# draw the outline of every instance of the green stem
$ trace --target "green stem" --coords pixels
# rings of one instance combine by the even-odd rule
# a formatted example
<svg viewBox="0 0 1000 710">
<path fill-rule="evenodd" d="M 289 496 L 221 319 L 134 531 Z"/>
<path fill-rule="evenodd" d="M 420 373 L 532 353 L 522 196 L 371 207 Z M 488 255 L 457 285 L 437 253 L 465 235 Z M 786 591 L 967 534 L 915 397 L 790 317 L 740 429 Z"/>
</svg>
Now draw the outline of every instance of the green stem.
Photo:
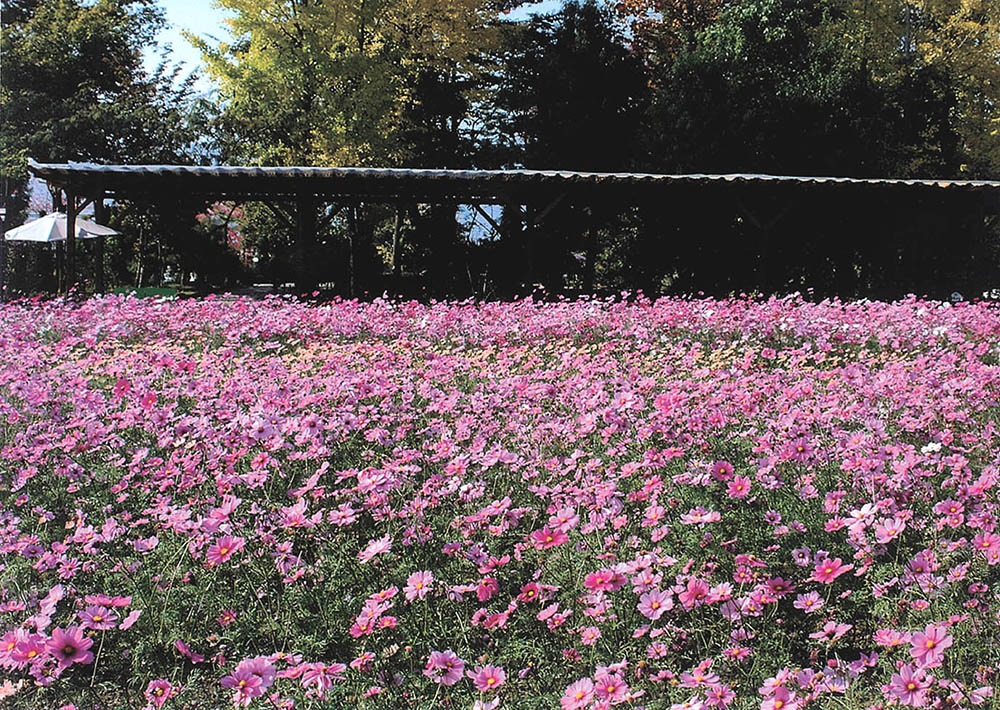
<svg viewBox="0 0 1000 710">
<path fill-rule="evenodd" d="M 102 630 L 101 639 L 99 645 L 98 651 L 96 655 L 89 687 L 93 688 L 95 681 L 97 671 L 106 634 L 106 630 Z"/>
</svg>

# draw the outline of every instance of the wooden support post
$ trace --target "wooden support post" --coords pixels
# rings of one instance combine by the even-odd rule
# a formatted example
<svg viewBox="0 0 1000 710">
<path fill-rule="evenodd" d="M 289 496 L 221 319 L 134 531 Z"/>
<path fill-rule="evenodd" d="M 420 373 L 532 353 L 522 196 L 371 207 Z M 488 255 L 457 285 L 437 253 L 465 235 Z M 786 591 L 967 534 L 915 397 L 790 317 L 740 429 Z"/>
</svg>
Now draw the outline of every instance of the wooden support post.
<svg viewBox="0 0 1000 710">
<path fill-rule="evenodd" d="M 6 293 L 8 266 L 8 258 L 7 241 L 5 237 L 6 227 L 6 209 L 4 209 L 2 214 L 0 214 L 0 302 L 6 301 Z M 6 192 L 3 197 L 6 198 Z"/>
<path fill-rule="evenodd" d="M 297 196 L 296 209 L 296 228 L 295 267 L 296 289 L 301 293 L 310 293 L 315 290 L 316 283 L 312 267 L 316 227 L 315 199 L 312 194 L 301 193 Z"/>
<path fill-rule="evenodd" d="M 398 291 L 401 272 L 401 239 L 402 211 L 401 206 L 396 204 L 395 215 L 393 229 L 392 252 L 392 273 L 394 289 Z"/>
<path fill-rule="evenodd" d="M 64 291 L 68 294 L 75 284 L 76 278 L 76 228 L 77 208 L 76 195 L 67 189 L 66 194 L 66 249 L 64 285 Z"/>
<path fill-rule="evenodd" d="M 97 293 L 103 294 L 105 290 L 104 267 L 104 258 L 105 236 L 101 235 L 96 238 L 95 251 L 95 289 Z M 95 219 L 98 224 L 105 225 L 107 220 L 107 210 L 103 198 L 97 198 L 94 203 Z"/>
<path fill-rule="evenodd" d="M 538 271 L 537 266 L 537 246 L 536 242 L 537 236 L 534 219 L 536 212 L 532 205 L 525 203 L 524 212 L 524 224 L 520 238 L 524 247 L 525 261 L 525 280 L 529 293 L 534 290 Z"/>
<path fill-rule="evenodd" d="M 356 286 L 356 249 L 359 236 L 358 219 L 358 204 L 351 204 L 348 209 L 348 297 L 353 298 L 356 294 L 355 290 Z"/>
<path fill-rule="evenodd" d="M 588 223 L 585 232 L 586 246 L 583 279 L 583 291 L 587 294 L 593 294 L 594 286 L 596 251 L 596 241 L 597 231 L 594 224 L 592 209 L 588 207 L 586 211 Z"/>
</svg>

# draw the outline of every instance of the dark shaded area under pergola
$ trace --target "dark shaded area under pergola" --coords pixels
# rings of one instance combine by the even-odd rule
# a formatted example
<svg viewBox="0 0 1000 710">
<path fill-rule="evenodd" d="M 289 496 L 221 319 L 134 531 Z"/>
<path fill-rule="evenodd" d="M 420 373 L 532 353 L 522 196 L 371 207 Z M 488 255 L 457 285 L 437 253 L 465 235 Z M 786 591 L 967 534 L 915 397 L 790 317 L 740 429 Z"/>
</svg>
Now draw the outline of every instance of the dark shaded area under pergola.
<svg viewBox="0 0 1000 710">
<path fill-rule="evenodd" d="M 783 285 L 783 269 L 835 269 L 843 280 L 851 278 L 851 259 L 863 254 L 879 268 L 904 268 L 913 272 L 897 280 L 901 284 L 942 284 L 949 292 L 957 287 L 977 289 L 999 285 L 988 219 L 1000 211 L 1000 181 L 913 180 L 749 175 L 675 175 L 519 170 L 470 170 L 140 165 L 44 164 L 29 161 L 30 172 L 65 193 L 70 235 L 77 212 L 90 200 L 102 205 L 104 199 L 135 200 L 167 205 L 193 199 L 264 202 L 295 232 L 293 263 L 298 291 L 312 290 L 319 276 L 311 266 L 318 225 L 338 208 L 361 203 L 469 205 L 493 226 L 507 250 L 509 267 L 523 272 L 502 295 L 513 295 L 527 283 L 545 282 L 552 253 L 546 219 L 569 204 L 586 215 L 607 215 L 624 209 L 638 209 L 654 225 L 657 236 L 640 241 L 633 286 L 649 288 L 660 262 L 680 265 L 678 273 L 690 273 L 691 290 L 698 290 L 698 274 L 709 273 L 715 258 L 720 269 L 754 269 L 756 286 L 765 292 Z M 595 240 L 588 225 L 582 227 L 582 285 L 585 292 L 594 290 Z M 73 284 L 76 243 L 71 237 L 66 243 L 66 280 Z M 503 205 L 506 218 L 498 220 L 481 208 L 485 205 Z M 907 242 L 920 243 L 921 253 L 895 258 L 908 249 Z M 398 272 L 397 257 L 399 218 L 393 244 L 393 269 Z M 926 253 L 940 231 L 939 254 Z M 352 273 L 350 295 L 357 295 Z"/>
</svg>

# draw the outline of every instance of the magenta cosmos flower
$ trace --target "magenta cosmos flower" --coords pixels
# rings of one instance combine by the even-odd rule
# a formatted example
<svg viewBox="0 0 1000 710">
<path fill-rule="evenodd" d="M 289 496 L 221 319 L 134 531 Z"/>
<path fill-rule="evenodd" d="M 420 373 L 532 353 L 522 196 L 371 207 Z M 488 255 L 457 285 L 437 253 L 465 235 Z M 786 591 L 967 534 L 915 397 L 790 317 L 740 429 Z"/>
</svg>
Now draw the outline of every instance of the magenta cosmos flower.
<svg viewBox="0 0 1000 710">
<path fill-rule="evenodd" d="M 614 591 L 619 589 L 627 582 L 623 575 L 610 569 L 603 569 L 587 575 L 584 580 L 584 586 L 593 591 Z"/>
<path fill-rule="evenodd" d="M 93 644 L 93 640 L 84 636 L 82 627 L 72 625 L 64 630 L 58 627 L 54 628 L 47 644 L 48 649 L 61 667 L 65 668 L 75 663 L 87 664 L 92 662 L 94 657 L 92 652 L 88 650 Z"/>
<path fill-rule="evenodd" d="M 174 690 L 170 682 L 164 679 L 157 679 L 150 682 L 145 690 L 144 695 L 148 702 L 152 704 L 157 709 L 162 707 L 170 697 L 174 694 Z"/>
<path fill-rule="evenodd" d="M 536 548 L 540 550 L 547 549 L 564 544 L 569 539 L 564 531 L 557 529 L 553 529 L 548 526 L 545 526 L 540 530 L 533 532 L 529 535 L 529 539 L 533 542 Z"/>
<path fill-rule="evenodd" d="M 828 559 L 820 561 L 816 566 L 810 580 L 831 584 L 836 578 L 854 568 L 851 564 L 844 565 L 840 558 L 832 560 Z"/>
<path fill-rule="evenodd" d="M 233 700 L 235 704 L 247 705 L 255 697 L 260 696 L 263 692 L 263 682 L 261 677 L 247 668 L 237 668 L 231 675 L 224 677 L 221 681 L 221 686 L 235 691 Z"/>
<path fill-rule="evenodd" d="M 227 535 L 221 537 L 212 545 L 208 549 L 206 553 L 206 560 L 210 568 L 226 562 L 231 558 L 233 554 L 241 550 L 244 546 L 245 542 L 244 538 Z"/>
<path fill-rule="evenodd" d="M 96 630 L 107 630 L 115 627 L 118 617 L 113 611 L 103 606 L 88 606 L 85 610 L 79 613 L 79 617 L 84 627 Z"/>
<path fill-rule="evenodd" d="M 733 498 L 740 499 L 746 498 L 751 489 L 751 482 L 748 477 L 736 476 L 730 481 L 727 487 L 728 495 Z"/>
<path fill-rule="evenodd" d="M 476 687 L 480 692 L 484 692 L 497 689 L 505 683 L 505 671 L 500 667 L 488 665 L 486 666 L 476 666 L 474 672 L 467 672 L 468 677 L 473 680 Z"/>
<path fill-rule="evenodd" d="M 441 651 L 432 651 L 423 673 L 435 682 L 448 686 L 454 685 L 461 679 L 465 668 L 464 661 L 451 650 Z"/>
</svg>

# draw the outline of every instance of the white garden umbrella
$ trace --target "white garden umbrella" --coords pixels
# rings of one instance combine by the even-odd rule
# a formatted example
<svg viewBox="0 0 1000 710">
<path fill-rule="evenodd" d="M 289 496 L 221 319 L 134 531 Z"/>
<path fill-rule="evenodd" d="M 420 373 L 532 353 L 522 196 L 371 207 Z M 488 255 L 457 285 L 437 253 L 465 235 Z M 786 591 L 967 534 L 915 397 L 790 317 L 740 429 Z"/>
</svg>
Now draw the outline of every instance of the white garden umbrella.
<svg viewBox="0 0 1000 710">
<path fill-rule="evenodd" d="M 66 214 L 55 212 L 46 215 L 23 225 L 7 231 L 4 238 L 8 241 L 22 241 L 48 243 L 63 241 L 67 240 Z M 76 238 L 94 238 L 100 236 L 120 234 L 109 227 L 76 217 Z"/>
</svg>

